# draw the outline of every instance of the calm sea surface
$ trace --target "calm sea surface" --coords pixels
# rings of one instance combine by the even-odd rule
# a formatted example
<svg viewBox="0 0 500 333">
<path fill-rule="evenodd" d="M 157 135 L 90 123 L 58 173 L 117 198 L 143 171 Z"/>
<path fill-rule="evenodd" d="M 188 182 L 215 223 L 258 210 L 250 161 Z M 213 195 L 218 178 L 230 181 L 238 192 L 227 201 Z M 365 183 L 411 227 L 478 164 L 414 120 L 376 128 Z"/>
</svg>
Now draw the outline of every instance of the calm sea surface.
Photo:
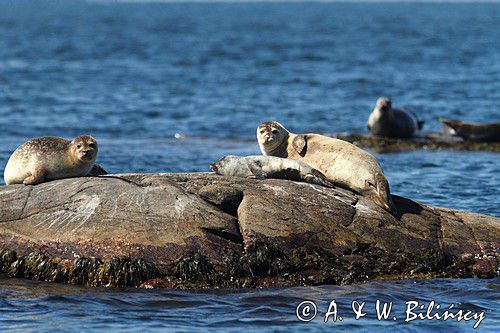
<svg viewBox="0 0 500 333">
<path fill-rule="evenodd" d="M 153 172 L 208 171 L 208 163 L 226 154 L 258 154 L 254 130 L 261 121 L 276 119 L 295 132 L 365 132 L 367 117 L 378 96 L 389 95 L 395 105 L 413 109 L 426 123 L 426 130 L 439 131 L 439 116 L 482 122 L 500 120 L 500 4 L 334 3 L 181 3 L 171 4 L 61 1 L 36 2 L 0 0 L 0 174 L 12 150 L 29 138 L 50 135 L 70 138 L 83 133 L 95 136 L 100 144 L 99 163 L 110 172 Z M 494 331 L 500 327 L 499 280 L 444 280 L 370 283 L 365 285 L 268 290 L 176 291 L 98 290 L 0 278 L 0 331 L 73 331 L 77 328 L 94 332 L 115 329 L 127 331 L 189 331 L 204 326 L 213 331 L 368 331 L 470 331 L 473 323 L 426 321 L 377 321 L 372 314 L 356 322 L 348 312 L 351 300 L 365 300 L 372 310 L 375 300 L 393 301 L 397 314 L 404 315 L 405 300 L 436 301 L 447 307 L 452 303 L 461 308 L 487 312 L 479 331 Z M 500 216 L 500 154 L 483 152 L 419 151 L 377 155 L 395 193 L 431 204 Z M 295 319 L 295 306 L 302 300 L 315 300 L 322 314 L 334 297 L 347 316 L 342 323 L 323 324 L 320 317 L 306 325 Z"/>
</svg>

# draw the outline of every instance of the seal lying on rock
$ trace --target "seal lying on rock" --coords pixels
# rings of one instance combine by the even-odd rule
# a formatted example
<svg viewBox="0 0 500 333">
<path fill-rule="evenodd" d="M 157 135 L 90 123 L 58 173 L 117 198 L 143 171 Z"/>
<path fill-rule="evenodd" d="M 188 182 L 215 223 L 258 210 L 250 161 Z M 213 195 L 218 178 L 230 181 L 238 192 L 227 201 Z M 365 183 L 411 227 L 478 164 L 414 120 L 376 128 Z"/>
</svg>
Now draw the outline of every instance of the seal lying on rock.
<svg viewBox="0 0 500 333">
<path fill-rule="evenodd" d="M 424 121 L 419 121 L 414 113 L 408 110 L 404 110 L 392 108 L 392 103 L 390 99 L 386 97 L 382 97 L 377 100 L 376 105 L 369 117 L 367 125 L 368 128 L 373 135 L 379 136 L 399 138 L 409 138 L 413 137 L 416 131 L 423 129 Z"/>
<path fill-rule="evenodd" d="M 35 185 L 50 180 L 65 178 L 85 176 L 92 170 L 98 153 L 98 146 L 95 139 L 87 135 L 77 137 L 71 141 L 66 139 L 54 137 L 44 137 L 31 140 L 18 147 L 10 157 L 4 172 L 4 178 L 7 185 L 16 184 Z"/>
<path fill-rule="evenodd" d="M 291 159 L 268 156 L 225 156 L 214 163 L 210 165 L 212 171 L 218 174 L 226 176 L 234 176 L 248 178 L 255 178 L 262 179 L 269 178 L 286 179 L 298 181 L 302 181 L 327 187 L 333 187 L 332 183 L 328 181 L 322 173 L 303 162 Z"/>
<path fill-rule="evenodd" d="M 396 212 L 391 198 L 389 184 L 378 162 L 371 154 L 345 141 L 316 134 L 295 134 L 290 132 L 278 122 L 273 121 L 261 124 L 257 129 L 257 136 L 262 155 L 295 159 L 306 163 L 324 174 L 329 181 L 368 197 L 378 205 L 390 212 Z"/>
<path fill-rule="evenodd" d="M 494 123 L 485 123 L 481 124 L 469 123 L 465 123 L 460 121 L 441 118 L 438 119 L 452 130 L 452 134 L 461 137 L 466 140 L 478 141 L 493 142 L 500 142 L 500 122 Z"/>
</svg>

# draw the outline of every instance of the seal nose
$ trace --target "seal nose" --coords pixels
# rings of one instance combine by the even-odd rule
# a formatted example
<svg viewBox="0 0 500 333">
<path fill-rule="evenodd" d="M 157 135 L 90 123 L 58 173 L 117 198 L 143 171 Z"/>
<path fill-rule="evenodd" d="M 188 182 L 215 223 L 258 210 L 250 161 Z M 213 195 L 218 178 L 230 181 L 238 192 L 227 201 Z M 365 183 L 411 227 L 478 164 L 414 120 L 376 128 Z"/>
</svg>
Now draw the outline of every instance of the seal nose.
<svg viewBox="0 0 500 333">
<path fill-rule="evenodd" d="M 211 163 L 210 166 L 210 170 L 213 172 L 217 172 L 217 168 L 215 164 L 216 163 Z"/>
<path fill-rule="evenodd" d="M 84 157 L 91 157 L 93 154 L 93 150 L 86 150 L 82 151 Z"/>
<path fill-rule="evenodd" d="M 272 138 L 271 137 L 270 135 L 266 135 L 265 137 L 265 141 L 268 142 L 270 142 Z"/>
</svg>

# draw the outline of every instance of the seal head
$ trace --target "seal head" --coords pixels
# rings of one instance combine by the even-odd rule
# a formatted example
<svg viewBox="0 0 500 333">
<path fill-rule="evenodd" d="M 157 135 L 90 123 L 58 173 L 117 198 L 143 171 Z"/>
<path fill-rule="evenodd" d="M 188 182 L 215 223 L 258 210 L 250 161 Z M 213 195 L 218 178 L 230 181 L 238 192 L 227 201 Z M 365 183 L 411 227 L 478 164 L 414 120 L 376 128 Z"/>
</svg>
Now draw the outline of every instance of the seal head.
<svg viewBox="0 0 500 333">
<path fill-rule="evenodd" d="M 70 148 L 72 154 L 76 159 L 78 161 L 85 163 L 87 163 L 95 160 L 97 156 L 98 150 L 98 145 L 96 140 L 92 137 L 88 135 L 83 135 L 77 137 L 71 141 Z"/>
<path fill-rule="evenodd" d="M 211 171 L 220 174 L 221 170 L 224 170 L 233 169 L 233 165 L 235 165 L 236 164 L 234 158 L 234 156 L 230 155 L 222 157 L 215 162 L 211 164 L 210 163 L 210 167 Z"/>
<path fill-rule="evenodd" d="M 392 104 L 391 100 L 387 97 L 381 97 L 377 100 L 375 108 L 376 109 L 380 110 L 381 113 L 391 113 L 392 111 Z"/>
<path fill-rule="evenodd" d="M 288 140 L 289 132 L 283 125 L 276 121 L 269 121 L 265 122 L 258 126 L 257 131 L 257 137 L 260 149 L 264 155 L 271 155 L 275 156 L 286 157 L 286 151 L 280 151 L 281 146 Z"/>
<path fill-rule="evenodd" d="M 234 176 L 250 178 L 255 178 L 253 173 L 245 159 L 241 157 L 232 155 L 228 155 L 221 158 L 215 162 L 210 165 L 210 170 L 214 172 L 221 175 L 230 176 Z"/>
</svg>

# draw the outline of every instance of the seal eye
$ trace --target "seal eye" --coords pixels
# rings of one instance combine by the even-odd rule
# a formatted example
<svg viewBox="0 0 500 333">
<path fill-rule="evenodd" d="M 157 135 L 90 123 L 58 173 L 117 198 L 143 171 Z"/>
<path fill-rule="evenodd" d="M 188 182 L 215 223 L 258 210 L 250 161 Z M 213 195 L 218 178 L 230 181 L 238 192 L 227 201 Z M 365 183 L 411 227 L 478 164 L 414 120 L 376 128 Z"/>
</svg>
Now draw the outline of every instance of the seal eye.
<svg viewBox="0 0 500 333">
<path fill-rule="evenodd" d="M 89 147 L 93 149 L 97 148 L 96 147 L 96 144 L 95 143 L 91 143 L 90 145 L 89 143 Z"/>
<path fill-rule="evenodd" d="M 277 134 L 278 132 L 278 130 L 277 129 L 273 129 L 272 132 L 273 134 Z"/>
<path fill-rule="evenodd" d="M 260 134 L 264 134 L 266 132 L 264 130 L 260 130 Z"/>
<path fill-rule="evenodd" d="M 82 147 L 79 143 L 77 146 L 77 149 L 80 149 Z"/>
</svg>

